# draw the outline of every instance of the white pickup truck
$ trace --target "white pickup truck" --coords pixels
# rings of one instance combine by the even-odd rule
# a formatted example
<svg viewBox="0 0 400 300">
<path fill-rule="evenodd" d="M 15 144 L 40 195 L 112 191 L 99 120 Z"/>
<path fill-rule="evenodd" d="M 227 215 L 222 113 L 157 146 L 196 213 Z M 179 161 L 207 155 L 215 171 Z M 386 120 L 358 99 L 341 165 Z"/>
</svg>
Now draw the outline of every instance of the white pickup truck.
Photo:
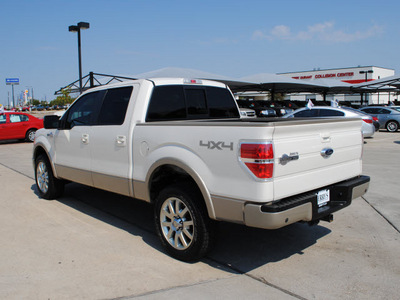
<svg viewBox="0 0 400 300">
<path fill-rule="evenodd" d="M 33 161 L 38 192 L 43 199 L 55 199 L 62 195 L 65 184 L 71 181 L 140 199 L 154 204 L 156 230 L 164 247 L 170 255 L 181 260 L 195 260 L 205 255 L 214 243 L 216 219 L 266 229 L 276 229 L 299 221 L 315 223 L 321 220 L 332 221 L 332 213 L 350 205 L 352 200 L 363 195 L 369 186 L 369 176 L 361 176 L 363 140 L 360 119 L 336 119 L 308 120 L 294 119 L 240 119 L 239 109 L 230 90 L 225 84 L 211 81 L 166 78 L 161 79 L 142 79 L 97 87 L 89 90 L 79 97 L 60 119 L 56 116 L 45 116 L 44 129 L 37 130 L 33 151 Z"/>
</svg>

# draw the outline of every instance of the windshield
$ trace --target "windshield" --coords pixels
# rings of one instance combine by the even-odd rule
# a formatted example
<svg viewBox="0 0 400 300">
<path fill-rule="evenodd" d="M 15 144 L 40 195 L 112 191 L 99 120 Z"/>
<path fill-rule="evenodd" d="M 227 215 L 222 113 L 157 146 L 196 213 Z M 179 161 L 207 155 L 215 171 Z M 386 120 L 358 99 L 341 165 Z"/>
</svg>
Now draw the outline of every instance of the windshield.
<svg viewBox="0 0 400 300">
<path fill-rule="evenodd" d="M 394 106 L 389 107 L 397 111 L 398 112 L 400 112 L 400 106 L 396 106 L 392 107 Z"/>
</svg>

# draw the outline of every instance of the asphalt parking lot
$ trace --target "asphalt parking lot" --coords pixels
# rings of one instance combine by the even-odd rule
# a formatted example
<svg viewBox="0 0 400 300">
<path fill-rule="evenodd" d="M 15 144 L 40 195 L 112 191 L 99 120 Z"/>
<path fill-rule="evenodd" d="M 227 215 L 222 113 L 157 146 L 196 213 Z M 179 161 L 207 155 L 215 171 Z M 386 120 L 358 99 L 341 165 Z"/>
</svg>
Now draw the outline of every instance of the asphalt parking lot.
<svg viewBox="0 0 400 300">
<path fill-rule="evenodd" d="M 364 151 L 364 174 L 371 176 L 370 191 L 362 198 L 356 199 L 351 206 L 335 214 L 335 221 L 311 227 L 305 224 L 295 224 L 275 231 L 259 230 L 234 224 L 220 223 L 218 230 L 218 241 L 215 249 L 202 261 L 195 263 L 185 263 L 174 260 L 164 253 L 154 232 L 151 205 L 125 197 L 76 184 L 67 184 L 65 196 L 55 201 L 46 201 L 37 196 L 31 159 L 32 144 L 16 142 L 0 142 L 0 239 L 0 299 L 160 299 L 180 297 L 201 299 L 398 299 L 400 278 L 400 132 L 392 133 L 380 131 L 371 139 L 366 139 Z"/>
</svg>

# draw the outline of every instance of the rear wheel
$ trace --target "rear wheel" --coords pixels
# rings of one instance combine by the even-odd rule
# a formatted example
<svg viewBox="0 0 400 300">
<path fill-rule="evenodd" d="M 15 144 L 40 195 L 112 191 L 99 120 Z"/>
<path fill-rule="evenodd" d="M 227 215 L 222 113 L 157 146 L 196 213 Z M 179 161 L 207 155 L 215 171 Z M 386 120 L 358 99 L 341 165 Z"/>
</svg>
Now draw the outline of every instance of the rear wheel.
<svg viewBox="0 0 400 300">
<path fill-rule="evenodd" d="M 26 134 L 25 139 L 25 141 L 30 142 L 34 142 L 35 135 L 36 129 L 29 129 Z"/>
<path fill-rule="evenodd" d="M 187 184 L 177 184 L 163 189 L 156 200 L 155 207 L 155 223 L 157 232 L 162 244 L 170 255 L 180 260 L 187 261 L 197 260 L 204 256 L 212 247 L 214 240 L 214 222 L 209 218 L 201 195 L 194 186 Z"/>
<path fill-rule="evenodd" d="M 396 132 L 398 130 L 399 126 L 399 124 L 395 121 L 389 121 L 386 125 L 386 127 L 387 131 L 392 132 Z"/>
<path fill-rule="evenodd" d="M 64 182 L 54 177 L 52 169 L 50 163 L 46 155 L 41 154 L 36 158 L 35 163 L 35 179 L 38 190 L 40 197 L 48 200 L 58 198 L 63 194 L 64 190 Z"/>
</svg>

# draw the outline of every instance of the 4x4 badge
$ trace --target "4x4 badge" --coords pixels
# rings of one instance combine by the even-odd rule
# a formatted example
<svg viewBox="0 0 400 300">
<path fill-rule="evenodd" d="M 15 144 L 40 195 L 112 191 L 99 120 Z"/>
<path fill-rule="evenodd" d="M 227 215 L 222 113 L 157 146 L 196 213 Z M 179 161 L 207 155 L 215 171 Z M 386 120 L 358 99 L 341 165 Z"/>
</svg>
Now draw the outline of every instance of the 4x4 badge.
<svg viewBox="0 0 400 300">
<path fill-rule="evenodd" d="M 233 142 L 228 143 L 230 144 L 220 141 L 216 141 L 218 142 L 212 141 L 204 142 L 201 140 L 199 145 L 205 147 L 209 148 L 207 149 L 212 149 L 223 150 L 224 148 L 226 149 L 230 149 L 232 152 L 233 150 Z"/>
</svg>

